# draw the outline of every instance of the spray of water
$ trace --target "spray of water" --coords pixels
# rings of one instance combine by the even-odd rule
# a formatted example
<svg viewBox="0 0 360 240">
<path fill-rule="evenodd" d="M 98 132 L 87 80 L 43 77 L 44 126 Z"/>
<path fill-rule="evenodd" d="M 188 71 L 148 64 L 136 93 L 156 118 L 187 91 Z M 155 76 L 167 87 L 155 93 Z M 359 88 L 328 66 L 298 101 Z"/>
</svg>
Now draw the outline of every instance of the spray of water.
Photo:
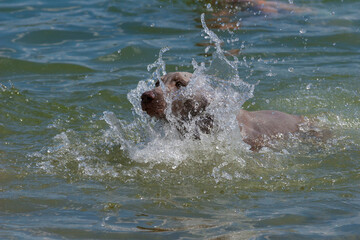
<svg viewBox="0 0 360 240">
<path fill-rule="evenodd" d="M 111 134 L 117 134 L 116 142 L 120 143 L 122 148 L 133 161 L 155 164 L 163 163 L 168 164 L 175 168 L 186 161 L 201 161 L 216 158 L 228 161 L 235 161 L 242 164 L 241 152 L 248 150 L 242 140 L 236 120 L 236 115 L 244 102 L 253 96 L 255 85 L 244 82 L 240 77 L 238 72 L 239 60 L 234 56 L 232 61 L 225 56 L 225 51 L 221 48 L 222 40 L 206 26 L 204 14 L 201 14 L 201 22 L 207 39 L 214 44 L 214 53 L 209 67 L 205 67 L 205 63 L 198 64 L 194 59 L 192 63 L 194 70 L 193 76 L 188 86 L 177 93 L 178 97 L 186 97 L 200 91 L 212 100 L 207 108 L 208 113 L 214 116 L 215 128 L 211 134 L 202 134 L 200 140 L 181 136 L 176 125 L 178 121 L 172 113 L 170 108 L 166 109 L 167 122 L 150 118 L 140 107 L 140 97 L 142 93 L 153 88 L 155 81 L 159 80 L 162 75 L 166 74 L 165 65 L 163 55 L 169 48 L 161 49 L 157 60 L 148 66 L 148 71 L 154 70 L 150 79 L 139 82 L 137 88 L 132 90 L 128 95 L 128 99 L 133 106 L 134 122 L 126 123 L 118 120 L 112 112 L 104 112 L 103 118 L 109 125 Z M 193 135 L 196 130 L 196 117 L 185 125 L 189 136 Z M 173 97 L 169 97 L 165 99 L 170 107 Z"/>
<path fill-rule="evenodd" d="M 318 152 L 311 147 L 315 144 L 303 144 L 295 138 L 293 142 L 287 141 L 283 148 L 280 146 L 279 151 L 263 148 L 260 153 L 252 153 L 242 139 L 236 119 L 236 115 L 244 102 L 252 97 L 256 85 L 245 82 L 239 72 L 246 64 L 245 60 L 240 61 L 235 57 L 227 57 L 225 51 L 221 48 L 222 42 L 220 38 L 206 26 L 204 14 L 201 19 L 206 39 L 215 44 L 205 51 L 213 51 L 211 62 L 206 63 L 193 60 L 192 65 L 194 69 L 193 76 L 188 86 L 177 92 L 177 97 L 186 97 L 200 91 L 212 100 L 205 111 L 214 117 L 214 130 L 209 134 L 201 134 L 200 139 L 195 139 L 191 137 L 196 129 L 195 123 L 196 119 L 185 124 L 189 134 L 185 137 L 180 134 L 176 126 L 178 120 L 172 114 L 170 108 L 166 110 L 167 122 L 151 118 L 141 109 L 140 98 L 143 92 L 150 90 L 166 71 L 166 64 L 162 56 L 170 49 L 166 48 L 161 49 L 155 62 L 149 65 L 150 78 L 139 82 L 136 88 L 130 91 L 127 97 L 132 106 L 133 120 L 122 120 L 114 112 L 104 111 L 102 118 L 109 126 L 96 133 L 79 133 L 70 129 L 54 137 L 54 147 L 48 147 L 30 156 L 37 159 L 35 168 L 51 173 L 57 172 L 62 175 L 75 176 L 91 176 L 103 179 L 107 176 L 114 177 L 123 181 L 153 181 L 157 183 L 159 179 L 166 179 L 162 184 L 168 183 L 170 187 L 186 180 L 197 182 L 201 185 L 210 185 L 209 181 L 219 183 L 231 181 L 236 186 L 261 188 L 267 185 L 271 188 L 285 187 L 291 185 L 303 184 L 304 178 L 291 175 L 287 176 L 282 174 L 287 171 L 296 171 L 297 166 L 294 159 L 302 158 L 299 166 L 303 167 L 303 162 L 317 157 Z M 341 141 L 344 146 L 359 146 L 340 139 L 325 146 L 325 151 L 334 145 L 337 150 Z M 358 121 L 349 124 L 348 130 L 358 126 Z M 174 98 L 170 96 L 165 99 L 169 107 Z M 314 163 L 310 162 L 309 169 L 313 168 Z M 343 119 L 333 121 L 343 123 Z M 160 80 L 161 88 L 165 89 Z"/>
</svg>

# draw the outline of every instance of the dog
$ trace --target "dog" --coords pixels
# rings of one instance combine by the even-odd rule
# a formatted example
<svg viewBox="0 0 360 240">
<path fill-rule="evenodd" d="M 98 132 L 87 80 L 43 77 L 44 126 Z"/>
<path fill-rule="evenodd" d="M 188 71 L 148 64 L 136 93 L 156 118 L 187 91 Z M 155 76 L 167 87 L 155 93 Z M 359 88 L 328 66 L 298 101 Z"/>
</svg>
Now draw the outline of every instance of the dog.
<svg viewBox="0 0 360 240">
<path fill-rule="evenodd" d="M 194 129 L 193 136 L 197 139 L 199 139 L 200 132 L 209 134 L 213 126 L 213 117 L 209 114 L 205 112 L 206 108 L 210 103 L 208 97 L 198 91 L 186 97 L 173 95 L 171 101 L 171 113 L 177 120 L 176 127 L 182 135 L 184 135 L 189 132 L 185 125 L 194 120 L 196 128 Z M 177 92 L 183 87 L 185 87 L 189 84 L 192 74 L 188 72 L 173 72 L 160 77 L 165 87 L 166 91 L 164 93 L 160 85 L 160 81 L 155 82 L 155 88 L 149 91 L 144 92 L 141 96 L 141 104 L 142 110 L 146 112 L 150 116 L 167 121 L 166 116 L 167 103 L 165 97 Z"/>
<path fill-rule="evenodd" d="M 162 89 L 159 79 L 155 84 L 155 88 L 145 92 L 141 95 L 141 104 L 142 110 L 146 112 L 149 116 L 166 121 L 166 112 L 168 107 L 168 103 L 164 98 L 172 94 L 175 95 L 171 101 L 171 114 L 182 122 L 190 121 L 196 117 L 196 124 L 202 133 L 210 133 L 214 125 L 214 120 L 211 114 L 206 113 L 206 109 L 209 105 L 211 101 L 206 95 L 198 91 L 185 98 L 179 97 L 174 93 L 187 86 L 191 80 L 193 74 L 186 72 L 171 72 L 161 77 L 161 80 L 164 85 Z M 293 134 L 300 131 L 300 126 L 305 123 L 305 118 L 301 116 L 289 114 L 283 112 L 271 110 L 249 111 L 241 109 L 237 114 L 236 118 L 244 142 L 250 145 L 252 151 L 258 151 L 263 147 L 268 146 L 270 141 L 276 138 L 283 137 L 289 134 Z M 185 133 L 180 123 L 179 131 Z M 198 133 L 195 138 L 199 138 Z M 162 90 L 164 87 L 165 91 Z"/>
</svg>

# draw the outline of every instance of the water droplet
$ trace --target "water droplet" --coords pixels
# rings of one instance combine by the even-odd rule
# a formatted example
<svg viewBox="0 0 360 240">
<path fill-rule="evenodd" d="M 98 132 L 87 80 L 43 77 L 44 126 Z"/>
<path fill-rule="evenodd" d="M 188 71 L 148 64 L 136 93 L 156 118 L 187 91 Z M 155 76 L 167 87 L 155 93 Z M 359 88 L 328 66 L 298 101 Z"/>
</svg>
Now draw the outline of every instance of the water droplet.
<svg viewBox="0 0 360 240">
<path fill-rule="evenodd" d="M 211 46 L 207 46 L 205 49 L 205 53 L 208 53 L 209 49 L 210 51 Z"/>
<path fill-rule="evenodd" d="M 305 34 L 306 32 L 306 30 L 304 29 L 300 29 L 299 32 L 301 34 Z"/>
<path fill-rule="evenodd" d="M 269 72 L 270 73 L 265 74 L 267 75 L 265 76 L 272 77 L 276 76 L 276 73 L 272 73 L 271 69 Z"/>
</svg>

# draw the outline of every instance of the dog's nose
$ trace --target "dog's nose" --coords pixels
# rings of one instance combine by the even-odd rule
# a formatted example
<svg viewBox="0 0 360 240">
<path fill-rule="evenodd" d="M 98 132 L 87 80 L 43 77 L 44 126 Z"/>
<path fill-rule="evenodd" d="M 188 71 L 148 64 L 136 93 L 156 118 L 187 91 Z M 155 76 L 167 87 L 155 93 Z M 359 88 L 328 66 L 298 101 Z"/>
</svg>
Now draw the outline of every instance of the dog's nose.
<svg viewBox="0 0 360 240">
<path fill-rule="evenodd" d="M 156 97 L 154 92 L 152 91 L 146 91 L 148 92 L 144 92 L 141 97 L 142 103 L 148 103 L 152 102 L 155 98 Z"/>
</svg>

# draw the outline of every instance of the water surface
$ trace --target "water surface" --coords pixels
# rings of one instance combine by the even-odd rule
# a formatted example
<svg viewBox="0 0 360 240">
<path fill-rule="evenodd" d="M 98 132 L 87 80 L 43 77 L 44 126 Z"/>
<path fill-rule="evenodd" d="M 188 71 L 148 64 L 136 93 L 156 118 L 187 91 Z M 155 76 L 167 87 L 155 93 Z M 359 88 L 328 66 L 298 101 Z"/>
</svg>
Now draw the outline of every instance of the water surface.
<svg viewBox="0 0 360 240">
<path fill-rule="evenodd" d="M 356 239 L 360 237 L 360 151 L 359 110 L 360 22 L 358 1 L 312 0 L 293 1 L 302 11 L 280 11 L 276 13 L 260 13 L 255 10 L 240 11 L 228 16 L 221 15 L 217 6 L 210 6 L 207 1 L 133 0 L 42 1 L 0 1 L 0 238 L 5 239 L 83 239 L 147 239 Z M 141 92 L 154 86 L 156 68 L 146 69 L 159 58 L 159 51 L 165 47 L 170 48 L 161 58 L 166 65 L 165 71 L 192 71 L 203 63 L 205 70 L 199 72 L 199 80 L 210 81 L 224 105 L 214 110 L 223 126 L 220 132 L 203 138 L 199 141 L 178 138 L 169 128 L 146 116 L 139 107 Z M 256 153 L 251 152 L 232 123 L 235 112 L 241 108 L 252 110 L 273 109 L 304 116 L 331 130 L 333 135 L 325 142 L 294 137 Z M 224 42 L 220 47 L 225 51 L 235 53 L 238 60 L 228 55 L 230 63 L 237 62 L 236 71 L 231 70 L 223 57 L 218 56 L 203 28 L 200 17 L 203 12 L 211 30 Z M 223 29 L 229 21 L 237 28 Z"/>
</svg>

